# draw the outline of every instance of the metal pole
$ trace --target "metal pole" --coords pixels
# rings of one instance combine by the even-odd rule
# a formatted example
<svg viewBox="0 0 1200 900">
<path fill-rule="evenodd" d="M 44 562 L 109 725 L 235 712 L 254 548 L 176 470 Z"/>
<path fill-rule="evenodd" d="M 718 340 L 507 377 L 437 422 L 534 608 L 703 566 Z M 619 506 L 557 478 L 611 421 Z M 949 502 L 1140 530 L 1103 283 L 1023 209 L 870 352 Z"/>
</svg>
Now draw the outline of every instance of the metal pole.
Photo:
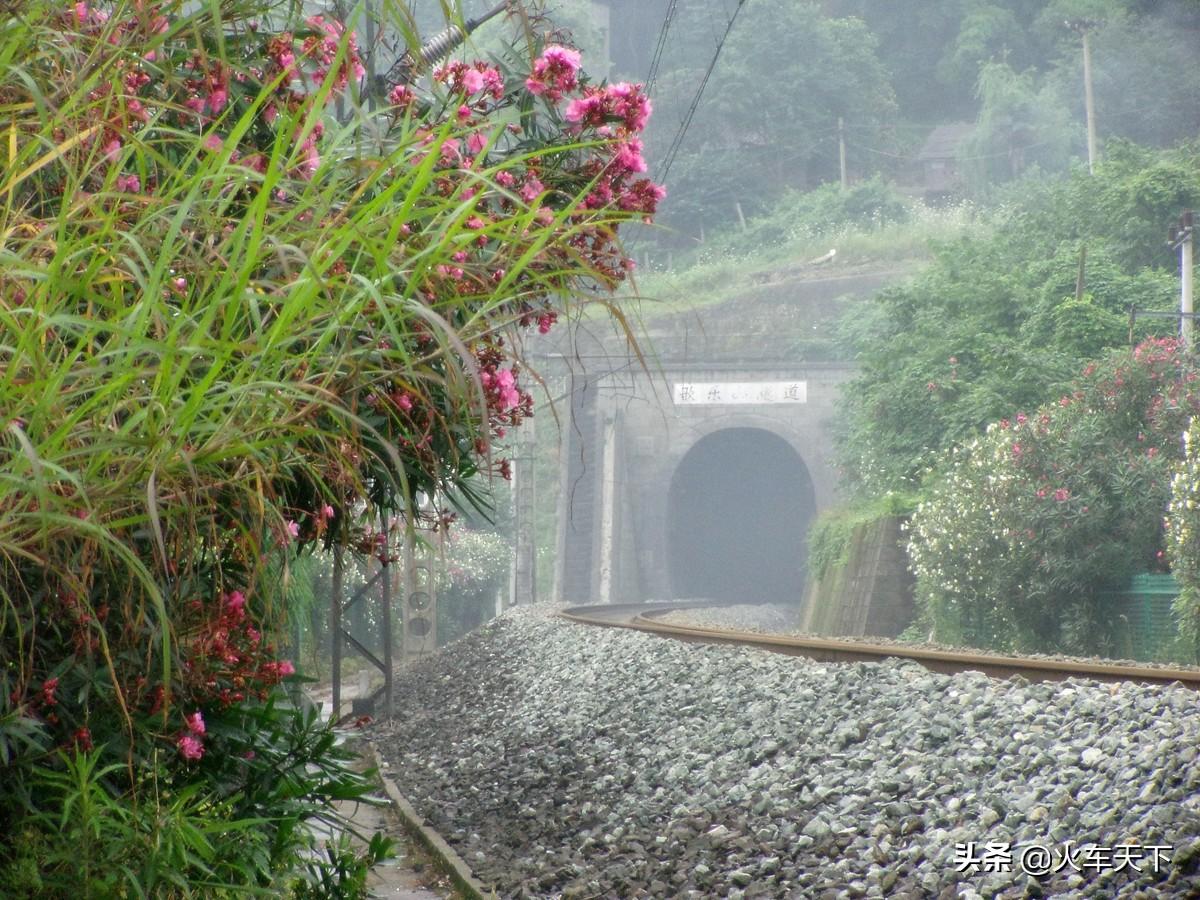
<svg viewBox="0 0 1200 900">
<path fill-rule="evenodd" d="M 331 662 L 332 702 L 333 706 L 332 719 L 336 721 L 341 716 L 341 668 L 342 646 L 342 606 L 341 599 L 343 583 L 343 550 L 339 545 L 334 551 L 334 567 L 330 599 L 331 639 Z"/>
</svg>

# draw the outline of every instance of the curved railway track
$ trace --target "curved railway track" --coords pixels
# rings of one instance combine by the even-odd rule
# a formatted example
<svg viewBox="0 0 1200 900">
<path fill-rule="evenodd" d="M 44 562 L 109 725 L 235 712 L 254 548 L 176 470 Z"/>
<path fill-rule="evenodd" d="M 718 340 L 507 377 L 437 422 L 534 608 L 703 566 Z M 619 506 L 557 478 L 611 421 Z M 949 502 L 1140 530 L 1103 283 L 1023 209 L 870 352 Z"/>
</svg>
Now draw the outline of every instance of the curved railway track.
<svg viewBox="0 0 1200 900">
<path fill-rule="evenodd" d="M 1020 676 L 1030 681 L 1057 681 L 1075 677 L 1107 682 L 1131 682 L 1155 685 L 1177 683 L 1200 691 L 1200 670 L 1110 663 L 1099 661 L 1021 657 L 844 639 L 804 637 L 727 630 L 658 622 L 657 617 L 669 612 L 712 606 L 712 603 L 679 602 L 674 603 L 624 604 L 569 607 L 559 612 L 560 617 L 577 624 L 632 629 L 684 641 L 747 646 L 824 662 L 879 662 L 888 658 L 912 660 L 933 671 L 948 674 L 975 671 L 997 678 Z"/>
</svg>

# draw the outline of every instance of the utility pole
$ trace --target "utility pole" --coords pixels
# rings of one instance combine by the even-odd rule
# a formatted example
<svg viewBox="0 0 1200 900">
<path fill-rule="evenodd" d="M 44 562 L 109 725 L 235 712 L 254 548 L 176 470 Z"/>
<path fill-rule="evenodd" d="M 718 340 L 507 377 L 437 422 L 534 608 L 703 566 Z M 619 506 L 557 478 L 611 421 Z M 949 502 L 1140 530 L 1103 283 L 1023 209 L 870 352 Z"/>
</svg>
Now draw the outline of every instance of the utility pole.
<svg viewBox="0 0 1200 900">
<path fill-rule="evenodd" d="M 837 120 L 838 139 L 839 147 L 839 163 L 841 187 L 844 191 L 848 186 L 845 139 L 844 132 L 844 119 L 840 115 Z"/>
<path fill-rule="evenodd" d="M 1067 21 L 1063 24 L 1081 35 L 1083 52 L 1086 124 L 1089 173 L 1094 173 L 1094 168 L 1099 158 L 1097 142 L 1089 33 L 1101 24 L 1099 20 L 1077 19 Z"/>
<path fill-rule="evenodd" d="M 1191 349 L 1194 323 L 1193 314 L 1193 287 L 1194 265 L 1193 247 L 1194 241 L 1194 214 L 1191 210 L 1183 212 L 1176 226 L 1171 226 L 1168 239 L 1171 246 L 1180 250 L 1181 256 L 1181 311 L 1180 334 L 1185 348 Z"/>
<path fill-rule="evenodd" d="M 1089 32 L 1085 29 L 1082 33 L 1085 91 L 1085 108 L 1087 128 L 1087 138 L 1089 173 L 1094 173 L 1094 167 L 1098 157 L 1091 63 Z"/>
</svg>

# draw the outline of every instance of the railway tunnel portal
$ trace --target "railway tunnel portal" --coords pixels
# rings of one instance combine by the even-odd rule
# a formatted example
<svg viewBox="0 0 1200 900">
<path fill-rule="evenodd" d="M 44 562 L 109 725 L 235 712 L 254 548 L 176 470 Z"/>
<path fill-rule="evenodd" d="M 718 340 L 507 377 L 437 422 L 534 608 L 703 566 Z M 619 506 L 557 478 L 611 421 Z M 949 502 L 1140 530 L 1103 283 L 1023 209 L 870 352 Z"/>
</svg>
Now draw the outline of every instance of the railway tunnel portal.
<svg viewBox="0 0 1200 900">
<path fill-rule="evenodd" d="M 555 489 L 557 508 L 552 600 L 571 604 L 629 602 L 705 596 L 723 602 L 801 603 L 809 527 L 818 513 L 838 501 L 839 478 L 834 462 L 834 426 L 841 408 L 843 385 L 856 374 L 852 364 L 831 360 L 814 339 L 850 304 L 898 278 L 896 272 L 872 272 L 817 280 L 807 277 L 768 285 L 713 309 L 656 318 L 644 340 L 645 364 L 627 349 L 620 335 L 597 336 L 596 329 L 576 329 L 570 340 L 542 350 L 539 367 L 558 402 L 555 416 L 541 414 L 537 427 L 559 431 L 560 439 L 556 484 L 543 477 L 539 490 Z M 522 496 L 529 482 L 516 467 L 518 522 L 513 598 L 518 604 L 533 599 L 532 530 Z"/>
<path fill-rule="evenodd" d="M 815 511 L 812 480 L 801 456 L 786 440 L 767 428 L 729 427 L 704 435 L 687 451 L 677 465 L 668 490 L 667 545 L 669 577 L 674 597 L 711 597 L 723 603 L 795 601 L 803 592 L 808 530 Z"/>
</svg>

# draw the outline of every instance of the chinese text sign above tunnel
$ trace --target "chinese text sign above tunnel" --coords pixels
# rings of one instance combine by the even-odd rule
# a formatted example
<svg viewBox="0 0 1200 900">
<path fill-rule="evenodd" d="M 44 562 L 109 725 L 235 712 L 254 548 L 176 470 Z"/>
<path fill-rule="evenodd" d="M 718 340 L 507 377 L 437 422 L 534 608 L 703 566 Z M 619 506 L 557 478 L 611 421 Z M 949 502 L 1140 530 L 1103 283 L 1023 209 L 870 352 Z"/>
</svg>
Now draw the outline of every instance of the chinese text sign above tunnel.
<svg viewBox="0 0 1200 900">
<path fill-rule="evenodd" d="M 674 403 L 680 405 L 806 403 L 806 381 L 761 381 L 757 382 L 722 382 L 712 383 L 688 382 L 674 383 L 673 388 Z"/>
</svg>

